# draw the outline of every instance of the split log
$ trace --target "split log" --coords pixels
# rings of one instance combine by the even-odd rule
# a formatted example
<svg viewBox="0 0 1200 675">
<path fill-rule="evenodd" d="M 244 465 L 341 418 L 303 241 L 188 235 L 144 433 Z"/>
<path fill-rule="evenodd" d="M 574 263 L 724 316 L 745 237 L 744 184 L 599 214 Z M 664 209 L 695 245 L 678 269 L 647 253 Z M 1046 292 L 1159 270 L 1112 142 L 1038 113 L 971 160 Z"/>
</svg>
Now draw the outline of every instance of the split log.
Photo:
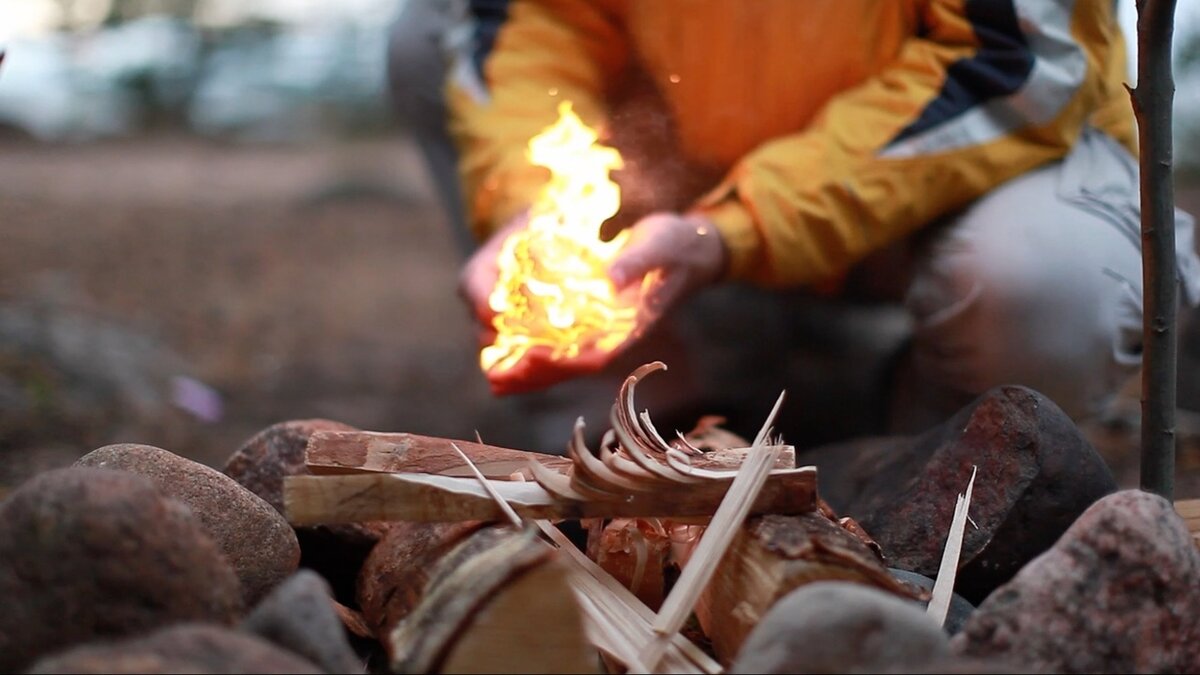
<svg viewBox="0 0 1200 675">
<path fill-rule="evenodd" d="M 559 473 L 569 473 L 573 461 L 565 457 L 513 449 L 474 442 L 404 433 L 356 431 L 323 431 L 315 433 L 308 442 L 305 465 L 313 475 L 329 475 L 363 473 L 426 473 L 446 476 L 469 477 L 473 475 L 452 447 L 457 445 L 487 478 L 503 480 L 519 475 L 526 480 L 534 479 L 527 465 L 531 460 Z M 711 417 L 702 419 L 701 434 L 689 433 L 687 439 L 695 443 L 699 453 L 689 456 L 690 465 L 696 469 L 735 471 L 745 459 L 748 443 L 715 425 L 723 418 Z M 795 467 L 795 448 L 785 446 L 775 467 L 781 469 Z M 736 444 L 723 447 L 713 445 L 718 440 Z"/>
<path fill-rule="evenodd" d="M 387 651 L 391 672 L 598 672 L 596 651 L 588 645 L 578 604 L 557 550 L 537 537 L 534 531 L 469 523 L 440 524 L 400 523 L 384 538 L 363 567 L 359 597 L 367 625 Z"/>
<path fill-rule="evenodd" d="M 814 581 L 837 580 L 860 582 L 909 598 L 919 597 L 919 592 L 892 577 L 876 553 L 859 537 L 821 512 L 815 512 L 793 516 L 769 515 L 749 520 L 734 541 L 696 607 L 696 614 L 720 661 L 728 665 L 751 630 L 774 603 L 795 588 Z"/>
<path fill-rule="evenodd" d="M 441 522 L 477 520 L 482 521 L 504 521 L 505 514 L 476 479 L 433 475 L 376 473 L 368 474 L 288 477 L 285 481 L 285 514 L 294 526 L 379 520 L 392 521 Z M 732 481 L 730 477 L 677 486 L 638 492 L 606 493 L 604 497 L 571 499 L 551 492 L 536 482 L 491 481 L 493 486 L 521 517 L 548 520 L 628 517 L 665 517 L 675 519 L 712 516 Z M 772 473 L 750 512 L 754 513 L 798 514 L 815 509 L 816 469 L 806 467 Z M 569 478 L 551 471 L 550 476 L 538 475 L 538 481 L 558 475 L 564 482 Z"/>
<path fill-rule="evenodd" d="M 600 673 L 598 654 L 589 644 L 582 626 L 580 607 L 574 600 L 568 571 L 560 561 L 551 559 L 507 584 L 476 614 L 472 622 L 458 638 L 442 669 L 446 673 Z"/>
<path fill-rule="evenodd" d="M 549 520 L 626 517 L 700 517 L 712 515 L 735 479 L 748 451 L 726 449 L 705 453 L 681 436 L 675 446 L 664 441 L 646 412 L 638 413 L 633 398 L 638 380 L 666 367 L 658 362 L 641 367 L 626 379 L 611 410 L 612 429 L 597 451 L 586 446 L 580 418 L 568 443 L 566 460 L 475 443 L 466 443 L 408 434 L 328 433 L 315 436 L 307 449 L 307 469 L 336 475 L 293 477 L 286 484 L 285 510 L 294 525 L 361 521 L 374 519 L 421 521 L 499 520 L 506 515 L 498 505 L 507 501 L 520 517 Z M 754 513 L 804 513 L 815 508 L 815 467 L 794 468 L 794 448 L 767 442 L 769 422 L 754 445 L 764 446 L 772 460 L 765 486 L 751 508 Z M 479 484 L 473 471 L 482 473 Z"/>
<path fill-rule="evenodd" d="M 567 580 L 567 572 L 554 549 L 536 537 L 536 530 L 517 531 L 506 527 L 482 528 L 459 544 L 437 563 L 419 604 L 386 637 L 392 672 L 496 672 L 581 673 L 598 672 L 599 663 L 585 636 L 581 614 Z"/>
<path fill-rule="evenodd" d="M 558 548 L 571 571 L 570 579 L 580 605 L 585 611 L 588 633 L 593 644 L 599 648 L 607 659 L 614 659 L 627 667 L 630 672 L 651 672 L 641 662 L 640 655 L 645 647 L 660 637 L 653 629 L 654 613 L 615 579 L 579 550 L 557 529 L 543 520 L 536 525 Z M 669 637 L 659 672 L 672 673 L 700 673 L 715 675 L 723 671 L 721 667 L 695 644 L 679 633 Z"/>
<path fill-rule="evenodd" d="M 473 475 L 453 447 L 457 445 L 486 477 L 492 479 L 508 479 L 513 473 L 521 473 L 527 481 L 533 479 L 527 467 L 530 461 L 536 461 L 547 468 L 564 473 L 572 466 L 570 460 L 557 456 L 511 449 L 479 443 L 404 433 L 388 433 L 357 431 L 325 431 L 314 434 L 309 440 L 306 457 L 307 467 L 312 474 L 331 474 L 373 472 L 396 473 L 425 473 L 449 476 L 468 477 Z"/>
</svg>

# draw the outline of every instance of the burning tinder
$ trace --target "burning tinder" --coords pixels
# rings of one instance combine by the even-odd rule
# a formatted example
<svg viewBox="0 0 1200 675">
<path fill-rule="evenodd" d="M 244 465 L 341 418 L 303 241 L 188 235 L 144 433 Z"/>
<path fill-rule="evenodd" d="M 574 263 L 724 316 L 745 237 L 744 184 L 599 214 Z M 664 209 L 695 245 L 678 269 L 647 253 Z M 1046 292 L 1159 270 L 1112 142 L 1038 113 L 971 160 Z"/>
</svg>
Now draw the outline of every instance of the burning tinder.
<svg viewBox="0 0 1200 675">
<path fill-rule="evenodd" d="M 576 358 L 587 349 L 610 353 L 626 341 L 636 328 L 637 307 L 619 299 L 606 271 L 628 237 L 624 232 L 608 243 L 599 239 L 600 224 L 616 213 L 620 205 L 620 189 L 609 177 L 609 171 L 623 166 L 619 151 L 596 143 L 598 135 L 573 112 L 568 101 L 559 105 L 560 120 L 529 141 L 528 156 L 533 164 L 548 168 L 551 176 L 531 209 L 528 226 L 509 237 L 503 244 L 497 260 L 499 275 L 488 304 L 496 314 L 492 324 L 497 334 L 494 343 L 482 349 L 479 364 L 490 377 L 513 368 L 531 349 L 546 348 L 552 360 Z"/>
</svg>

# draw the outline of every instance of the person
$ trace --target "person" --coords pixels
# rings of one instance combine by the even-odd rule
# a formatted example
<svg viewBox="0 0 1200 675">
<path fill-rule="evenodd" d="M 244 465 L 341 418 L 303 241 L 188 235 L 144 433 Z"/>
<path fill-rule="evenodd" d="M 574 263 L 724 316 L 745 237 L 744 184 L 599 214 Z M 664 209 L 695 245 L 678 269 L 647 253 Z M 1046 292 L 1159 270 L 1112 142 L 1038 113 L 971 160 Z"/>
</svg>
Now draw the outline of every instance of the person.
<svg viewBox="0 0 1200 675">
<path fill-rule="evenodd" d="M 622 210 L 611 226 L 630 229 L 630 242 L 608 271 L 616 287 L 637 283 L 653 270 L 661 282 L 644 299 L 663 323 L 609 365 L 610 381 L 647 356 L 682 366 L 689 395 L 717 392 L 729 403 L 764 380 L 798 379 L 787 356 L 815 322 L 797 308 L 813 297 L 828 307 L 864 298 L 902 308 L 905 319 L 897 354 L 886 366 L 888 428 L 914 432 L 944 419 L 974 396 L 998 384 L 1023 384 L 1044 393 L 1075 419 L 1096 415 L 1141 364 L 1142 280 L 1135 127 L 1126 89 L 1127 54 L 1112 2 L 1029 0 L 754 0 L 474 0 L 466 4 L 410 0 L 391 37 L 390 72 L 398 107 L 425 145 L 433 174 L 459 227 L 484 243 L 463 266 L 462 291 L 486 331 L 498 244 L 520 225 L 546 175 L 525 159 L 526 142 L 555 120 L 564 99 L 624 155 Z M 1192 218 L 1177 212 L 1178 279 L 1185 303 L 1200 301 L 1200 264 L 1194 252 Z"/>
</svg>

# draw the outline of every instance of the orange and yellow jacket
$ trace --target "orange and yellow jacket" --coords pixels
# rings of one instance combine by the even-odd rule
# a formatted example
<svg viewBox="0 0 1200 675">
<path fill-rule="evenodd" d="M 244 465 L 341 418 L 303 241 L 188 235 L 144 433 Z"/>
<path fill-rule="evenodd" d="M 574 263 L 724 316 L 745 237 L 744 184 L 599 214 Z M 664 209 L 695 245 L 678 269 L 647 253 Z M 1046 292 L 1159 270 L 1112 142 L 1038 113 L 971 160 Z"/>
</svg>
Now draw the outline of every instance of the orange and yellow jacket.
<svg viewBox="0 0 1200 675">
<path fill-rule="evenodd" d="M 720 167 L 726 177 L 695 205 L 714 221 L 731 253 L 730 277 L 767 286 L 796 286 L 834 280 L 864 256 L 965 205 L 1008 179 L 1065 155 L 1086 125 L 1097 126 L 1133 150 L 1133 116 L 1125 89 L 1126 55 L 1112 0 L 512 0 L 474 0 L 474 31 L 466 41 L 473 50 L 453 66 L 446 94 L 473 229 L 483 237 L 531 204 L 547 175 L 525 159 L 528 140 L 557 119 L 557 103 L 567 99 L 588 124 L 606 126 L 606 96 L 634 61 L 663 93 L 686 160 Z"/>
</svg>

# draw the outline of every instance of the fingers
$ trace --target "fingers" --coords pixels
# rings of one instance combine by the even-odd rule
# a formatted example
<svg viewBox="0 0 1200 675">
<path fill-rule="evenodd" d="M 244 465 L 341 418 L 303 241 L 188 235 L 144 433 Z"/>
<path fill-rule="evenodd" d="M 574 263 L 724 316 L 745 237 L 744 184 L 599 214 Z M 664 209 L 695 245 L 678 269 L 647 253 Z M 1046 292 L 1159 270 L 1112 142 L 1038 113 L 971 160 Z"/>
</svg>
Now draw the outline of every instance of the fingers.
<svg viewBox="0 0 1200 675">
<path fill-rule="evenodd" d="M 630 286 L 664 262 L 651 245 L 633 246 L 610 265 L 608 273 L 613 285 L 618 289 L 623 289 Z"/>
<path fill-rule="evenodd" d="M 639 310 L 639 324 L 647 325 L 656 321 L 669 309 L 682 299 L 686 292 L 688 286 L 686 277 L 682 275 L 672 275 L 654 274 L 648 281 Z"/>
<path fill-rule="evenodd" d="M 622 231 L 634 225 L 640 218 L 640 216 L 626 209 L 622 208 L 619 212 L 603 222 L 600 227 L 599 234 L 600 241 L 609 242 L 614 238 Z"/>
<path fill-rule="evenodd" d="M 553 359 L 550 350 L 544 347 L 536 347 L 523 355 L 519 361 L 510 368 L 501 372 L 490 371 L 486 373 L 491 391 L 495 395 L 500 396 L 534 391 L 546 388 L 572 378 L 597 372 L 603 369 L 620 351 L 604 352 L 590 348 L 576 357 Z"/>
<path fill-rule="evenodd" d="M 609 277 L 617 289 L 622 289 L 642 279 L 652 270 L 669 265 L 673 259 L 673 247 L 671 243 L 670 219 L 674 217 L 666 214 L 649 216 L 638 223 L 630 242 L 608 269 Z"/>
</svg>

